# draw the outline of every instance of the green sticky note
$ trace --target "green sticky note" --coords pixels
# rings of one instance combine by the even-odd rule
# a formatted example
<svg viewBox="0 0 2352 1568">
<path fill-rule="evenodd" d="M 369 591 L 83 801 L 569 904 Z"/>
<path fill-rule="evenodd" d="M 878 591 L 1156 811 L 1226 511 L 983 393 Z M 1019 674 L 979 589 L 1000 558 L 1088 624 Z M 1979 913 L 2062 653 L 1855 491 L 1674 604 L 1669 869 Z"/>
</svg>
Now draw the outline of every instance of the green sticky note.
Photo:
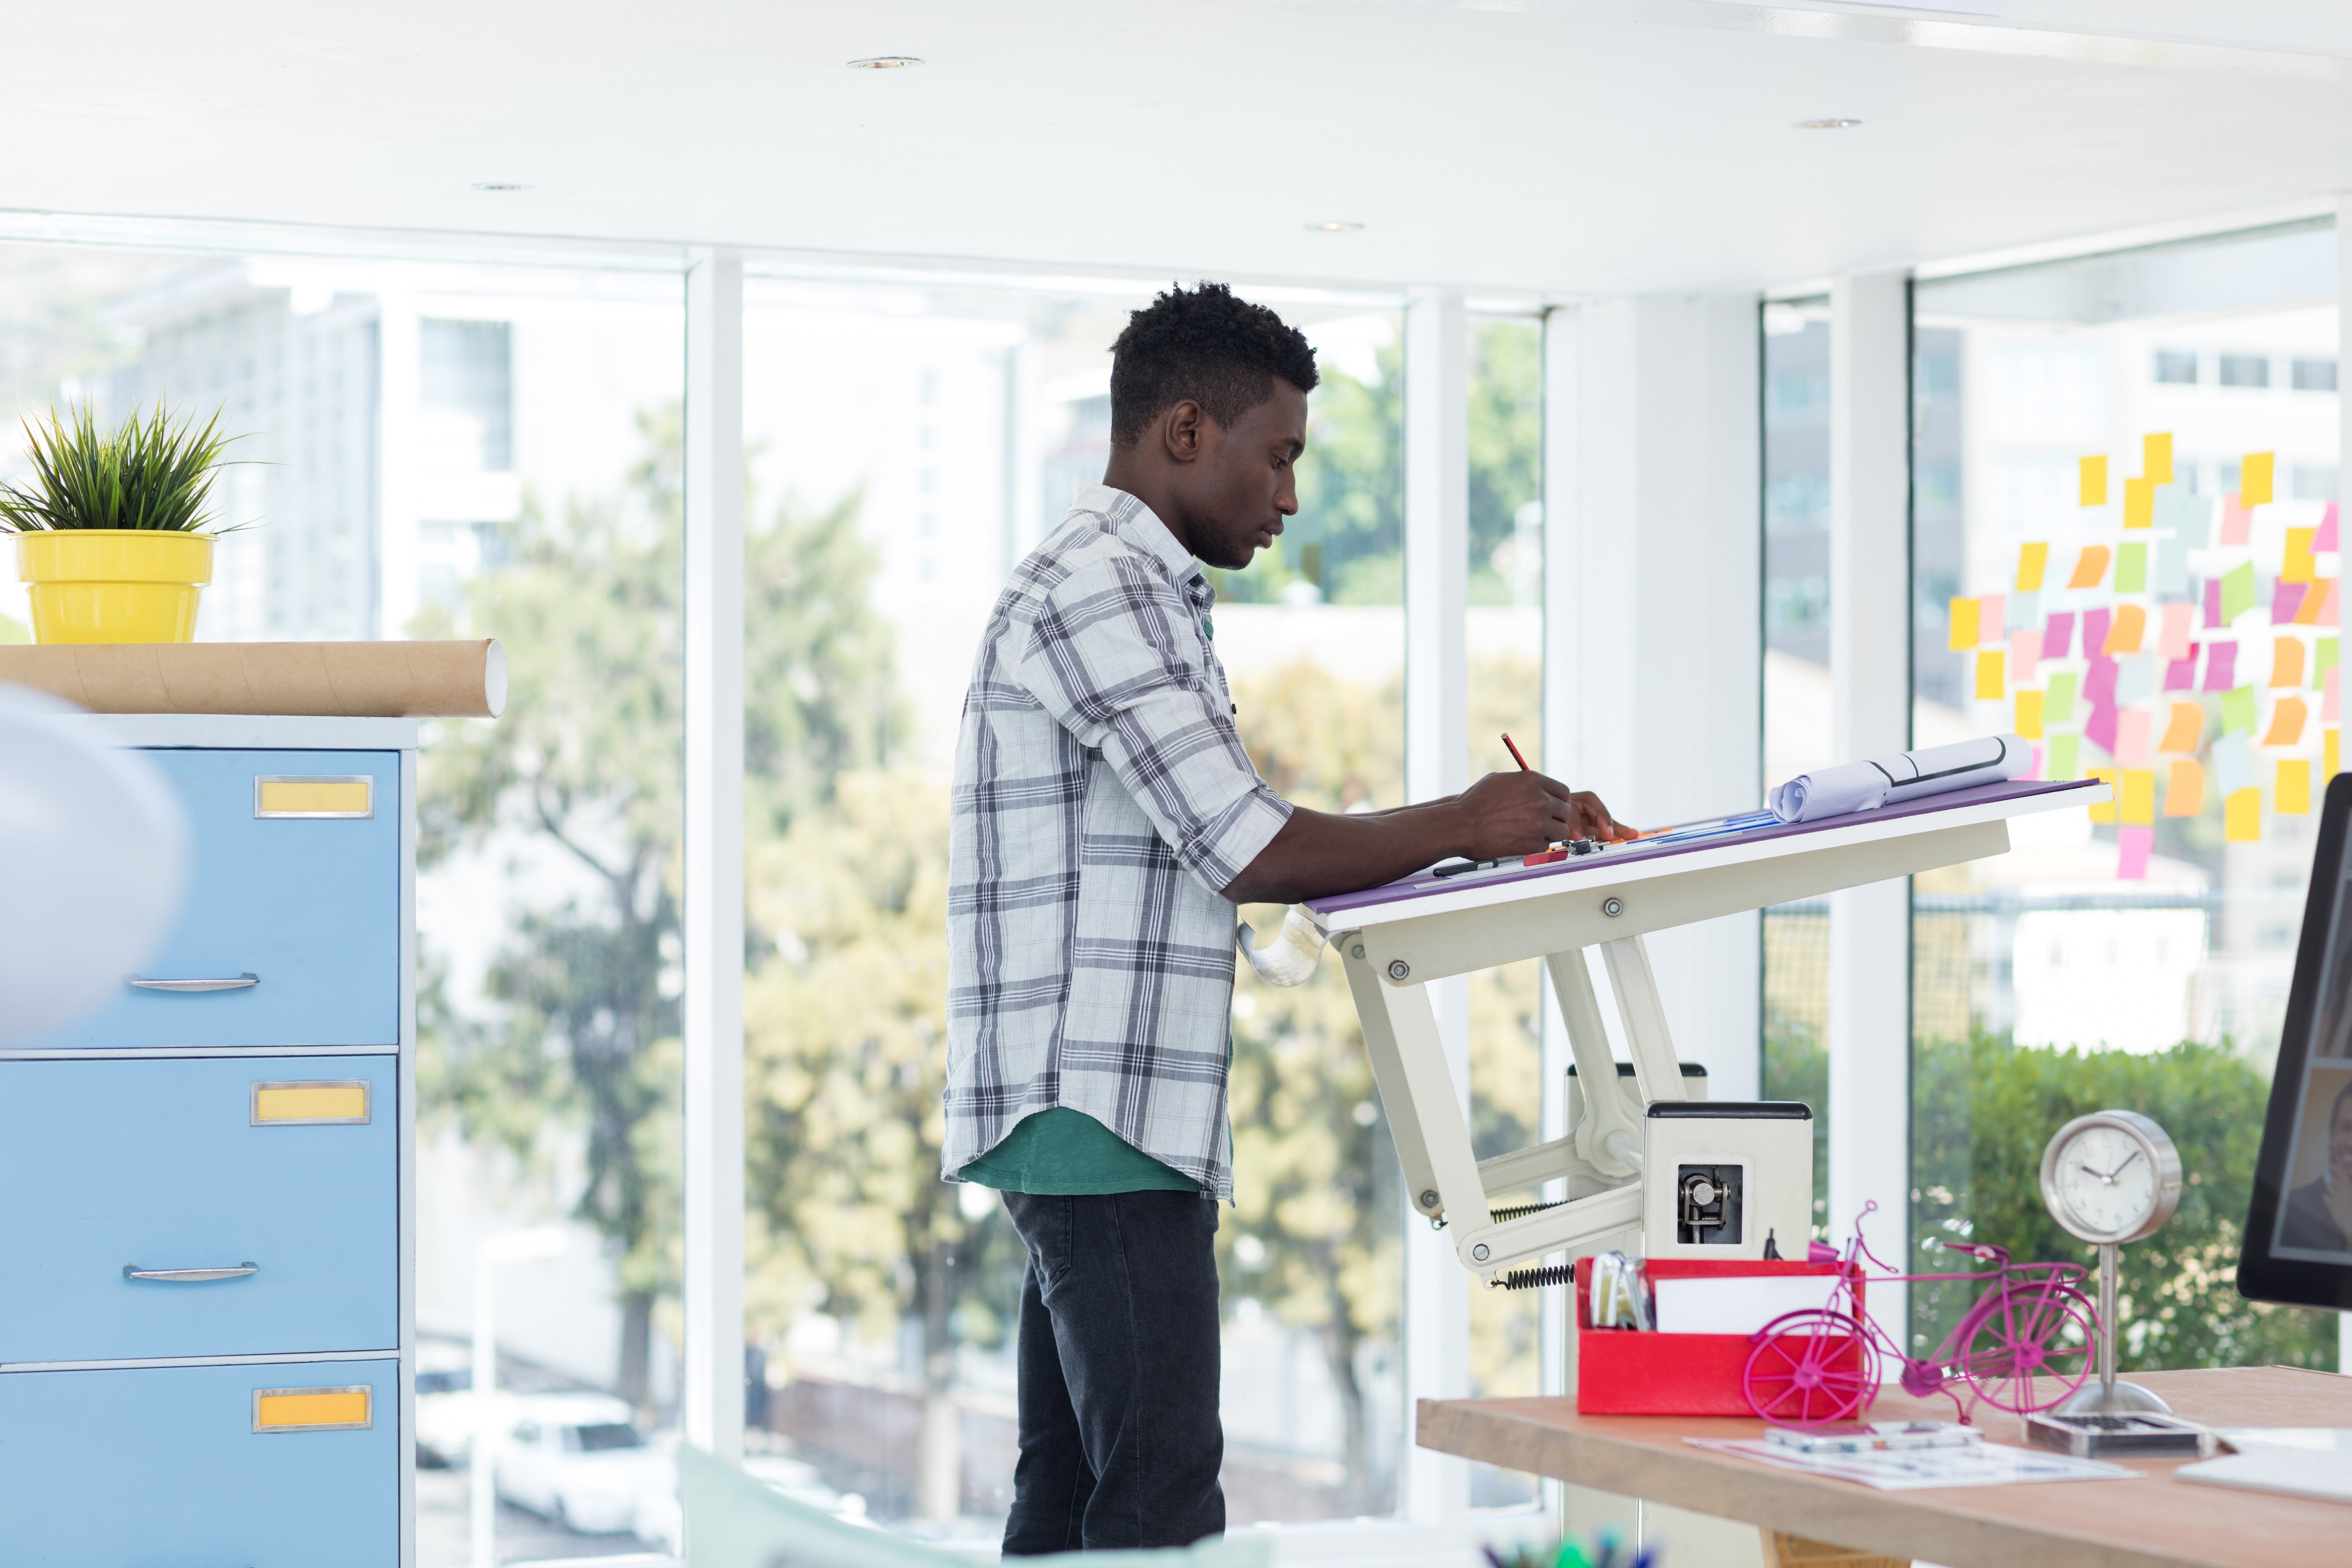
<svg viewBox="0 0 2352 1568">
<path fill-rule="evenodd" d="M 2143 542 L 2122 543 L 2118 548 L 2115 591 L 2121 594 L 2137 594 L 2146 592 L 2147 572 L 2147 545 Z"/>
<path fill-rule="evenodd" d="M 2045 725 L 2071 723 L 2078 678 L 2074 672 L 2053 673 L 2050 678 L 2042 716 Z"/>
<path fill-rule="evenodd" d="M 2338 637 L 2323 637 L 2316 641 L 2311 686 L 2313 690 L 2323 690 L 2326 685 L 2325 677 L 2327 670 L 2336 667 L 2338 662 Z"/>
<path fill-rule="evenodd" d="M 2048 744 L 2048 777 L 2054 782 L 2072 781 L 2077 777 L 2077 755 L 2079 737 L 2075 732 L 2051 735 Z"/>
<path fill-rule="evenodd" d="M 2239 687 L 2226 693 L 2222 700 L 2222 726 L 2225 734 L 2251 734 L 2256 727 L 2257 710 L 2255 690 L 2251 685 Z"/>
<path fill-rule="evenodd" d="M 2256 595 L 2254 573 L 2252 563 L 2245 563 L 2232 569 L 2222 577 L 2221 587 L 2221 604 L 2222 623 L 2226 626 L 2234 620 L 2236 616 L 2253 606 Z"/>
</svg>

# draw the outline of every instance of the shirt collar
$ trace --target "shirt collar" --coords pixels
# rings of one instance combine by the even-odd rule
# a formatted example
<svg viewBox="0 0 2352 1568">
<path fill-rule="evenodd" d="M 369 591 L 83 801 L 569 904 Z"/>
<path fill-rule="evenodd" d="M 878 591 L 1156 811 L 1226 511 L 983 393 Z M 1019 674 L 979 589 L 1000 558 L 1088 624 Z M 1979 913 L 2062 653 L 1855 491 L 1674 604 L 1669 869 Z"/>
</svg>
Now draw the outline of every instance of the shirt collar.
<svg viewBox="0 0 2352 1568">
<path fill-rule="evenodd" d="M 1204 595 L 1212 601 L 1215 595 L 1199 564 L 1148 505 L 1129 493 L 1103 484 L 1081 486 L 1073 502 L 1076 509 L 1098 512 L 1110 519 L 1123 541 L 1150 553 L 1166 568 L 1173 580 L 1198 598 Z"/>
</svg>

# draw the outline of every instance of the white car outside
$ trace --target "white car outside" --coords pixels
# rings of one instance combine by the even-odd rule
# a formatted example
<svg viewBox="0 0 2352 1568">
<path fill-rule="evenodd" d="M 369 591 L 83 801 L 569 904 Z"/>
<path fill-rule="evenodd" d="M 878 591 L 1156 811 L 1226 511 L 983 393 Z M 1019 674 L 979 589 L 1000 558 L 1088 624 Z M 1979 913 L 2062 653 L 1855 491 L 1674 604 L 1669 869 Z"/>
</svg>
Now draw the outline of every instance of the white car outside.
<svg viewBox="0 0 2352 1568">
<path fill-rule="evenodd" d="M 518 1396 L 510 1421 L 493 1452 L 497 1492 L 501 1498 L 583 1533 L 614 1533 L 630 1530 L 640 1494 L 653 1489 L 675 1489 L 675 1461 L 669 1453 L 650 1444 L 635 1422 L 633 1409 L 618 1399 L 592 1393 Z"/>
<path fill-rule="evenodd" d="M 744 1473 L 780 1494 L 846 1522 L 870 1526 L 861 1495 L 836 1493 L 824 1482 L 814 1466 L 782 1455 L 752 1455 L 743 1460 Z M 644 1542 L 676 1556 L 683 1553 L 682 1512 L 673 1474 L 666 1484 L 648 1485 L 638 1497 L 630 1529 Z M 667 1439 L 674 1446 L 675 1435 L 665 1434 L 655 1441 Z"/>
</svg>

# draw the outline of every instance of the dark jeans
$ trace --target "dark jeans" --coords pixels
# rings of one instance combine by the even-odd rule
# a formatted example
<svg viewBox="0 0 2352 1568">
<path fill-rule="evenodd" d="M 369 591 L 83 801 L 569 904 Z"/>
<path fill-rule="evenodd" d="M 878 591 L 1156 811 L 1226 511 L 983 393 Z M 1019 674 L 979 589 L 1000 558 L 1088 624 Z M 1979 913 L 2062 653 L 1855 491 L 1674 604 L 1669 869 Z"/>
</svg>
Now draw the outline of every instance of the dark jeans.
<svg viewBox="0 0 2352 1568">
<path fill-rule="evenodd" d="M 1213 1249 L 1217 1205 L 1193 1192 L 1145 1191 L 1080 1196 L 1004 1194 L 1005 1205 L 1029 1252 L 1018 1324 L 1019 1457 L 1003 1552 L 1008 1557 L 1084 1550 L 1175 1547 L 1222 1532 L 1219 1311 Z"/>
</svg>

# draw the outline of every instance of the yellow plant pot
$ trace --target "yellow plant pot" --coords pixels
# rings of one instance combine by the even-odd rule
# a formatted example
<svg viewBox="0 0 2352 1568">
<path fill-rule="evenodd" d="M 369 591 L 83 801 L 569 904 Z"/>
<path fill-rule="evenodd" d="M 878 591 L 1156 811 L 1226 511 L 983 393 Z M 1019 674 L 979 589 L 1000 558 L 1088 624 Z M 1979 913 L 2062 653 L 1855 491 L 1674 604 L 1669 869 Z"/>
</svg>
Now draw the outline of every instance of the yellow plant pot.
<svg viewBox="0 0 2352 1568">
<path fill-rule="evenodd" d="M 193 640 L 201 590 L 211 579 L 215 536 L 204 533 L 142 530 L 68 530 L 18 533 L 16 540 L 19 575 L 29 586 L 35 641 L 44 644 L 95 644 L 185 642 Z"/>
</svg>

